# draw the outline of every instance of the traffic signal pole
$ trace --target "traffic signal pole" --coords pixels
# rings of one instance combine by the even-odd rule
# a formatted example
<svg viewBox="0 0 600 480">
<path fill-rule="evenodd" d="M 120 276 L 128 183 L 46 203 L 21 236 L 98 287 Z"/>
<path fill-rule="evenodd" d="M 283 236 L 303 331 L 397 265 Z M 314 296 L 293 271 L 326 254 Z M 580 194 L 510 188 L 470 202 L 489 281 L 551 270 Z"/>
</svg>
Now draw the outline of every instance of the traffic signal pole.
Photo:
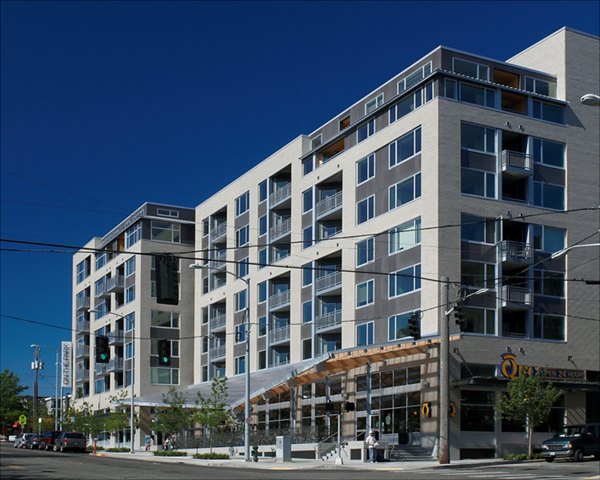
<svg viewBox="0 0 600 480">
<path fill-rule="evenodd" d="M 449 279 L 446 277 L 441 277 L 442 286 L 441 295 L 441 311 L 439 332 L 441 337 L 439 360 L 439 378 L 440 384 L 439 393 L 440 397 L 439 408 L 439 449 L 438 458 L 439 464 L 446 464 L 450 463 L 449 448 L 449 417 L 448 413 L 449 403 L 449 322 L 448 317 L 449 303 Z"/>
</svg>

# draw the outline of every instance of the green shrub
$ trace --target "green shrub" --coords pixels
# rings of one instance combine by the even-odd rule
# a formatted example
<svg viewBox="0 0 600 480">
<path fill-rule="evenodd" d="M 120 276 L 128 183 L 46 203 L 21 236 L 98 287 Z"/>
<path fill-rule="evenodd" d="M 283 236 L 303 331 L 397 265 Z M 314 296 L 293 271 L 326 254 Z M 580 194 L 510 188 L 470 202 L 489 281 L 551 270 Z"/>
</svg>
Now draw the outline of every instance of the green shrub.
<svg viewBox="0 0 600 480">
<path fill-rule="evenodd" d="M 506 460 L 514 460 L 519 461 L 526 460 L 527 458 L 527 454 L 525 453 L 509 453 L 504 456 L 505 461 Z"/>
<path fill-rule="evenodd" d="M 167 450 L 163 451 L 157 451 L 153 452 L 155 456 L 188 456 L 187 452 L 183 451 L 171 450 Z"/>
<path fill-rule="evenodd" d="M 220 453 L 204 453 L 200 454 L 198 453 L 193 455 L 194 460 L 195 459 L 220 459 L 227 460 L 231 458 L 228 454 Z"/>
<path fill-rule="evenodd" d="M 93 445 L 89 445 L 86 447 L 86 451 L 91 452 L 93 451 Z M 103 451 L 105 450 L 104 447 L 98 446 L 96 447 L 96 451 Z"/>
<path fill-rule="evenodd" d="M 130 448 L 126 447 L 120 447 L 116 448 L 107 448 L 106 451 L 109 452 L 129 452 L 131 451 Z"/>
</svg>

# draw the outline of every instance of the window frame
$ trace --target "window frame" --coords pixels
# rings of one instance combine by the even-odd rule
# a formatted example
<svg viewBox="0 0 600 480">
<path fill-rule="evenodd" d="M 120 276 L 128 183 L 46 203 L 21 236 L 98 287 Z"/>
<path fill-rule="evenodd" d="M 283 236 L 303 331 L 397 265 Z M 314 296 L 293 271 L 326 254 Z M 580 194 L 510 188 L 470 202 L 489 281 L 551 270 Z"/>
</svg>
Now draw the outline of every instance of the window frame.
<svg viewBox="0 0 600 480">
<path fill-rule="evenodd" d="M 356 267 L 360 267 L 374 262 L 375 258 L 375 238 L 376 237 L 372 236 L 355 243 L 356 255 Z M 366 245 L 365 256 L 366 260 L 360 264 L 359 258 L 361 250 L 360 249 L 362 244 Z"/>
<path fill-rule="evenodd" d="M 400 252 L 408 250 L 421 244 L 421 217 L 419 216 L 405 222 L 394 227 L 388 231 L 388 256 L 394 255 Z M 394 248 L 395 245 L 404 245 L 400 243 L 403 233 L 413 233 L 415 238 L 415 243 L 410 245 L 407 247 L 401 247 L 397 249 Z M 409 226 L 410 228 L 401 230 L 401 227 Z M 397 241 L 393 238 L 398 237 Z"/>
<path fill-rule="evenodd" d="M 375 195 L 373 194 L 361 200 L 356 203 L 356 224 L 360 225 L 369 221 L 376 217 L 375 210 Z M 365 209 L 366 218 L 361 221 L 360 218 L 361 210 L 364 203 L 366 210 Z"/>
<path fill-rule="evenodd" d="M 419 126 L 397 138 L 388 145 L 388 168 L 391 169 L 411 159 L 422 152 L 422 135 L 421 126 Z M 410 137 L 412 137 L 412 153 L 405 157 L 400 156 L 402 142 Z"/>
<path fill-rule="evenodd" d="M 235 216 L 236 218 L 248 211 L 250 206 L 250 192 L 246 191 L 235 199 Z"/>
<path fill-rule="evenodd" d="M 408 295 L 421 290 L 421 264 L 417 263 L 400 269 L 390 273 L 388 276 L 388 299 L 393 299 Z M 397 293 L 401 290 L 404 290 L 398 282 L 402 282 L 402 279 L 408 279 L 413 280 L 410 289 Z"/>
<path fill-rule="evenodd" d="M 369 321 L 356 325 L 356 346 L 366 346 L 374 344 L 375 336 L 375 321 Z M 360 336 L 361 338 L 360 329 L 365 329 L 364 335 L 365 341 L 360 343 Z"/>
<path fill-rule="evenodd" d="M 376 173 L 376 164 L 375 160 L 376 154 L 372 153 L 356 162 L 356 186 L 362 185 L 370 180 L 375 177 Z M 366 162 L 366 176 L 362 181 L 360 176 L 362 162 Z"/>
<path fill-rule="evenodd" d="M 355 308 L 358 309 L 366 307 L 374 303 L 374 289 L 375 291 L 374 279 L 370 279 L 363 282 L 356 284 L 356 293 Z M 359 289 L 366 288 L 365 297 L 365 303 L 359 303 L 359 296 L 360 298 Z"/>
<path fill-rule="evenodd" d="M 388 187 L 388 211 L 394 210 L 410 203 L 421 197 L 422 192 L 421 183 L 421 173 L 418 172 Z M 405 202 L 398 203 L 398 190 L 408 184 L 410 182 L 412 185 L 412 198 Z"/>
</svg>

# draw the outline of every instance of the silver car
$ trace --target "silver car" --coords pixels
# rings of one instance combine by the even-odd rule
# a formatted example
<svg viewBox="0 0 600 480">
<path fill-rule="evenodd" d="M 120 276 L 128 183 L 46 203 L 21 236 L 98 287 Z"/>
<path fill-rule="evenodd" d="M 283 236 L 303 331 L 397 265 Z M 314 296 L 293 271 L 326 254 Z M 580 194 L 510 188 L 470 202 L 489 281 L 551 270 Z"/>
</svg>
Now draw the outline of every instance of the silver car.
<svg viewBox="0 0 600 480">
<path fill-rule="evenodd" d="M 14 448 L 26 448 L 26 442 L 27 440 L 35 435 L 34 433 L 23 433 L 18 435 L 15 439 L 14 446 Z"/>
</svg>

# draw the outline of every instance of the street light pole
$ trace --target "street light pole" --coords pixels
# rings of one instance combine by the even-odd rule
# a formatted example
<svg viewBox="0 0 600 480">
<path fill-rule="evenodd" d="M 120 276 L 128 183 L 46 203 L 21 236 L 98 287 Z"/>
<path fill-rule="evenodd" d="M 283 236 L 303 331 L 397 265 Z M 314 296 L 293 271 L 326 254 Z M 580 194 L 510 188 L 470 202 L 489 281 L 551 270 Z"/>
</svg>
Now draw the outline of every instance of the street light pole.
<svg viewBox="0 0 600 480">
<path fill-rule="evenodd" d="M 442 289 L 441 296 L 442 314 L 440 317 L 440 357 L 439 361 L 440 369 L 440 381 L 439 426 L 440 430 L 439 437 L 440 441 L 438 458 L 439 464 L 446 464 L 450 463 L 449 447 L 449 417 L 448 413 L 449 401 L 449 327 L 448 320 L 449 280 L 446 276 L 441 278 Z"/>
<path fill-rule="evenodd" d="M 39 359 L 40 346 L 36 344 L 32 344 L 31 346 L 34 350 L 34 361 L 32 364 L 32 370 L 33 368 L 35 373 L 34 380 L 33 402 L 32 415 L 33 417 L 32 422 L 37 422 L 38 412 L 38 378 L 39 370 L 41 366 Z"/>
<path fill-rule="evenodd" d="M 228 270 L 209 266 L 199 263 L 189 264 L 189 268 L 203 270 L 201 269 L 213 270 L 229 274 L 244 282 L 246 286 L 246 297 L 245 320 L 245 396 L 244 419 L 244 459 L 247 463 L 251 461 L 250 452 L 250 426 L 251 416 L 250 411 L 251 407 L 250 402 L 250 317 L 250 284 L 249 280 L 238 275 Z"/>
</svg>

